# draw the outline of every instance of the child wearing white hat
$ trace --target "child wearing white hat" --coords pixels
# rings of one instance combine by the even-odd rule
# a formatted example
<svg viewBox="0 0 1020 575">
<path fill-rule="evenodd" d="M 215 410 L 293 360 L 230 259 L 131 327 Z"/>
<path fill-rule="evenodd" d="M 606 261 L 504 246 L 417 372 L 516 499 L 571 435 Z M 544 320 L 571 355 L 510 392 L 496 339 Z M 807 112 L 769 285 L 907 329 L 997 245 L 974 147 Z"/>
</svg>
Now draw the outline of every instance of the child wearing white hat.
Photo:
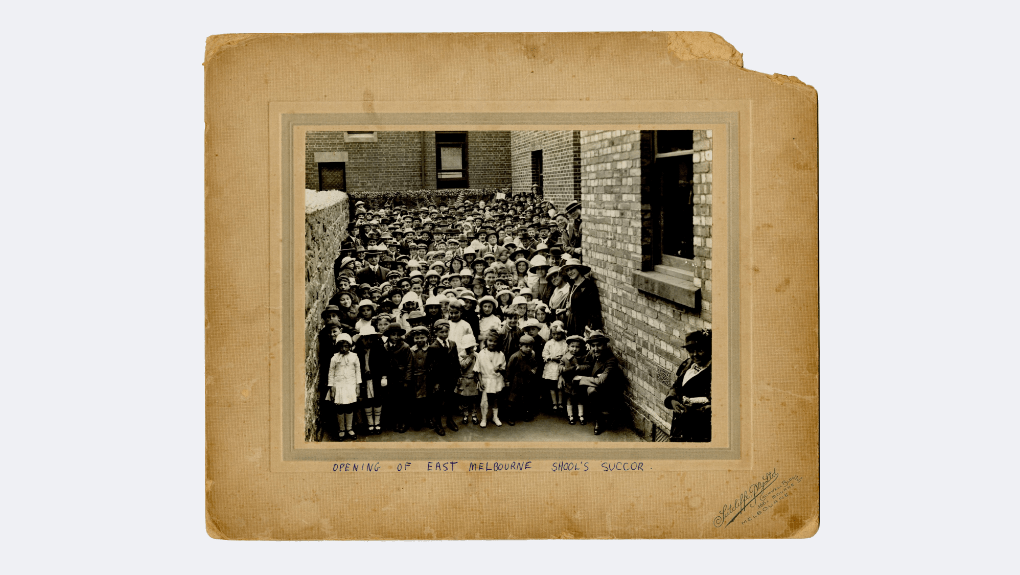
<svg viewBox="0 0 1020 575">
<path fill-rule="evenodd" d="M 554 415 L 558 414 L 563 408 L 563 400 L 562 383 L 559 378 L 563 367 L 560 362 L 567 351 L 566 333 L 562 322 L 556 320 L 550 327 L 552 339 L 547 342 L 542 352 L 542 358 L 545 362 L 542 373 L 542 380 L 550 391 Z"/>
<path fill-rule="evenodd" d="M 353 440 L 358 438 L 353 429 L 353 416 L 357 405 L 359 389 L 362 380 L 360 363 L 356 354 L 351 353 L 352 343 L 351 337 L 345 333 L 338 333 L 335 339 L 337 350 L 330 360 L 329 376 L 328 383 L 330 390 L 331 398 L 337 407 L 338 421 L 342 440 Z"/>
</svg>

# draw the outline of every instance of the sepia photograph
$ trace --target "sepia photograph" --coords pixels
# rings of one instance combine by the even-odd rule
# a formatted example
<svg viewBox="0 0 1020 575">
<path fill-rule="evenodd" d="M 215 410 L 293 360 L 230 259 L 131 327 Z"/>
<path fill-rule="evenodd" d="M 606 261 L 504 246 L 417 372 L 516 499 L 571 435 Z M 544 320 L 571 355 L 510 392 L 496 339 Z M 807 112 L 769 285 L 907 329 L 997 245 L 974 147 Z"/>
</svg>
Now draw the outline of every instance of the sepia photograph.
<svg viewBox="0 0 1020 575">
<path fill-rule="evenodd" d="M 710 442 L 712 438 L 712 130 L 404 131 L 307 131 L 305 138 L 305 442 Z"/>
</svg>

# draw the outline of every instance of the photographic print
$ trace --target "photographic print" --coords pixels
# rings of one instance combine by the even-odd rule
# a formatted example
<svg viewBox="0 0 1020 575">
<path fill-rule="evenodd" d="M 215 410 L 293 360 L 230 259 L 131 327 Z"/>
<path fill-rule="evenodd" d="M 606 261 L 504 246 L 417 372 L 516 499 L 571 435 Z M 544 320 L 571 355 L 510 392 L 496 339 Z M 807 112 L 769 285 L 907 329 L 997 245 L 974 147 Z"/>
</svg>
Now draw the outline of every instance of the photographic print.
<svg viewBox="0 0 1020 575">
<path fill-rule="evenodd" d="M 472 442 L 645 441 L 708 442 L 711 438 L 712 130 L 402 131 L 335 131 L 307 131 L 305 148 L 306 260 L 306 441 L 445 441 Z M 638 284 L 621 282 L 617 269 L 642 270 L 641 234 L 647 235 L 653 264 Z M 647 213 L 633 207 L 644 188 Z M 601 239 L 600 244 L 585 244 L 585 235 Z"/>
<path fill-rule="evenodd" d="M 817 132 L 815 91 L 795 78 L 744 71 L 740 54 L 717 35 L 702 33 L 641 34 L 313 35 L 216 37 L 207 62 L 207 228 L 208 234 L 207 523 L 211 536 L 232 539 L 348 539 L 630 537 L 806 537 L 818 526 L 817 228 Z M 488 504 L 484 518 L 466 512 Z M 366 519 L 352 523 L 336 521 L 352 514 Z"/>
</svg>

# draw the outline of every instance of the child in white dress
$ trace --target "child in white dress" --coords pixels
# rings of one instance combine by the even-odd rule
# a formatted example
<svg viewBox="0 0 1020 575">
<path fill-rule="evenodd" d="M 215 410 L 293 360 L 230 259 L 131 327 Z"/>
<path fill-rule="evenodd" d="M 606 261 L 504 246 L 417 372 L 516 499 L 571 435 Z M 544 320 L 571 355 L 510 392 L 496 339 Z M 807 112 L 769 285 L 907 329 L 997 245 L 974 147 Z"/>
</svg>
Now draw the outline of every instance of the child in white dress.
<svg viewBox="0 0 1020 575">
<path fill-rule="evenodd" d="M 563 367 L 560 362 L 567 350 L 567 343 L 565 339 L 564 323 L 556 320 L 550 327 L 552 339 L 545 344 L 542 353 L 542 358 L 545 362 L 542 374 L 543 381 L 550 390 L 554 414 L 563 408 L 563 401 L 562 384 L 559 379 Z"/>
<path fill-rule="evenodd" d="M 502 423 L 498 416 L 498 398 L 505 386 L 503 374 L 506 368 L 505 358 L 502 352 L 497 350 L 497 335 L 493 330 L 483 334 L 485 348 L 477 354 L 474 370 L 478 375 L 478 390 L 481 396 L 480 400 L 481 420 L 479 426 L 483 428 L 487 426 L 488 408 L 492 404 L 492 421 L 497 427 L 501 427 Z"/>
<path fill-rule="evenodd" d="M 337 407 L 338 415 L 338 421 L 341 433 L 341 440 L 353 440 L 358 438 L 353 429 L 353 418 L 358 399 L 358 395 L 362 379 L 361 374 L 360 362 L 357 355 L 351 352 L 352 340 L 348 334 L 342 333 L 335 338 L 339 350 L 331 357 L 328 381 L 333 400 Z"/>
</svg>

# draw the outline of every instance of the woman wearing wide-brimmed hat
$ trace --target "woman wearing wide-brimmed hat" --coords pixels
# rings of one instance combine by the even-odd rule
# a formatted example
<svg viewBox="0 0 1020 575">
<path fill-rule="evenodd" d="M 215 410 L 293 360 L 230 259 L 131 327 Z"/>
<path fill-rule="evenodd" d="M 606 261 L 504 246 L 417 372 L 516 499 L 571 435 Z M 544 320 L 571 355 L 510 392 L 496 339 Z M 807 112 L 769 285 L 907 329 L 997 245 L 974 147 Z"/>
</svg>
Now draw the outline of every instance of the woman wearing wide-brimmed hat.
<svg viewBox="0 0 1020 575">
<path fill-rule="evenodd" d="M 672 410 L 672 421 L 670 433 L 670 442 L 711 442 L 711 330 L 704 329 L 692 332 L 686 336 L 684 348 L 690 356 L 679 365 L 676 379 L 664 401 L 665 406 Z"/>
<path fill-rule="evenodd" d="M 562 266 L 561 270 L 571 285 L 567 303 L 567 317 L 565 324 L 568 335 L 584 335 L 585 327 L 598 330 L 602 329 L 602 319 L 598 288 L 593 279 L 587 276 L 591 271 L 590 267 L 575 259 L 570 259 Z"/>
</svg>

